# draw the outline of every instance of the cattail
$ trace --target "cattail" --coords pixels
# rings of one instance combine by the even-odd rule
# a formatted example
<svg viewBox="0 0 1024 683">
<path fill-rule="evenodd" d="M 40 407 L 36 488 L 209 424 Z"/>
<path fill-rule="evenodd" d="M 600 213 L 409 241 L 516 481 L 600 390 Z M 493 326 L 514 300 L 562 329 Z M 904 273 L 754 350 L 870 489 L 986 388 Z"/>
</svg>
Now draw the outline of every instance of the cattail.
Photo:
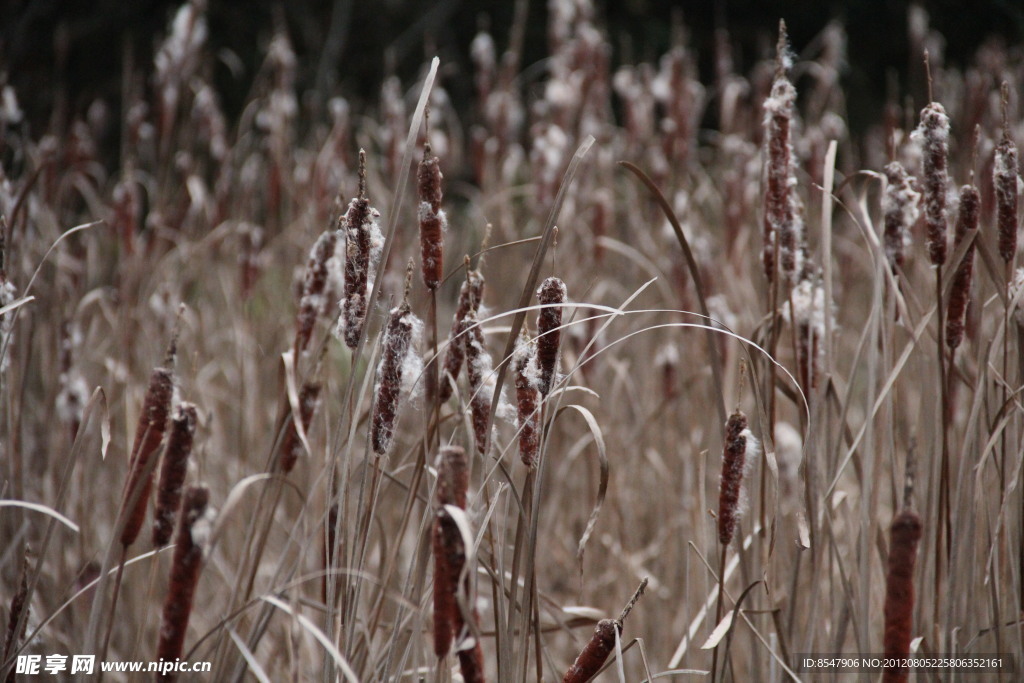
<svg viewBox="0 0 1024 683">
<path fill-rule="evenodd" d="M 517 425 L 519 432 L 519 454 L 524 465 L 532 470 L 537 465 L 540 447 L 539 402 L 537 356 L 537 343 L 524 338 L 519 340 L 513 356 L 513 369 L 515 382 L 517 403 Z"/>
<path fill-rule="evenodd" d="M 208 489 L 203 486 L 191 486 L 186 490 L 179 520 L 167 596 L 164 604 L 157 655 L 157 659 L 163 661 L 173 661 L 181 657 L 196 586 L 203 558 L 205 541 L 209 531 L 208 522 L 205 518 L 209 495 Z M 160 673 L 159 680 L 172 681 L 177 675 L 173 672 Z"/>
<path fill-rule="evenodd" d="M 566 302 L 567 290 L 563 281 L 556 277 L 548 277 L 542 284 L 536 295 L 542 307 L 538 315 L 537 361 L 540 369 L 538 388 L 542 396 L 548 396 L 555 378 L 560 343 L 562 319 L 562 305 Z"/>
<path fill-rule="evenodd" d="M 365 150 L 361 149 L 359 155 L 359 187 L 358 196 L 351 200 L 343 220 L 345 234 L 344 297 L 342 303 L 342 317 L 339 324 L 343 327 L 341 335 L 349 348 L 354 349 L 358 344 L 365 318 L 368 292 L 371 277 L 382 248 L 383 240 L 379 225 L 379 212 L 370 206 L 366 194 Z"/>
<path fill-rule="evenodd" d="M 248 301 L 259 278 L 262 268 L 261 252 L 264 241 L 264 232 L 262 228 L 252 223 L 242 222 L 237 229 L 241 243 L 238 260 L 240 271 L 240 292 L 243 299 Z"/>
<path fill-rule="evenodd" d="M 456 446 L 446 446 L 438 454 L 436 466 L 438 480 L 436 489 L 437 507 L 432 534 L 435 567 L 434 578 L 434 637 L 435 653 L 438 658 L 446 656 L 450 650 L 453 636 L 461 630 L 461 615 L 457 601 L 459 577 L 465 564 L 465 549 L 460 531 L 445 506 L 449 504 L 465 510 L 468 487 L 468 463 L 464 449 Z"/>
<path fill-rule="evenodd" d="M 490 419 L 490 409 L 493 392 L 492 360 L 486 349 L 484 338 L 475 310 L 469 310 L 463 321 L 463 335 L 466 359 L 466 366 L 470 395 L 470 406 L 473 429 L 478 451 L 481 455 L 485 455 L 487 446 L 487 430 Z"/>
<path fill-rule="evenodd" d="M 584 683 L 589 680 L 599 671 L 610 654 L 615 649 L 616 632 L 621 632 L 621 623 L 611 619 L 604 619 L 598 622 L 592 637 L 563 677 L 563 683 Z"/>
<path fill-rule="evenodd" d="M 57 413 L 60 419 L 68 428 L 70 440 L 74 441 L 79 429 L 89 395 L 88 387 L 83 377 L 74 364 L 74 352 L 81 335 L 73 325 L 66 321 L 61 326 L 59 365 L 60 369 L 59 382 L 60 389 L 56 399 Z"/>
<path fill-rule="evenodd" d="M 403 383 L 404 366 L 410 354 L 413 344 L 415 334 L 421 324 L 411 312 L 407 302 L 403 302 L 400 306 L 393 308 L 384 334 L 382 355 L 377 369 L 375 399 L 372 416 L 372 444 L 374 452 L 379 455 L 385 455 L 391 447 L 395 424 L 398 414 Z"/>
<path fill-rule="evenodd" d="M 469 477 L 468 461 L 464 449 L 457 446 L 446 446 L 441 448 L 436 462 L 438 480 L 437 485 L 437 500 L 439 506 L 454 505 L 462 509 L 466 508 Z"/>
<path fill-rule="evenodd" d="M 286 429 L 282 442 L 280 454 L 280 468 L 283 473 L 287 474 L 293 469 L 301 453 L 303 448 L 293 416 L 288 416 Z M 319 394 L 321 390 L 321 384 L 315 381 L 307 380 L 303 384 L 299 394 L 299 417 L 304 431 L 308 431 L 311 422 L 319 403 Z"/>
<path fill-rule="evenodd" d="M 911 136 L 921 145 L 923 157 L 923 197 L 927 246 L 929 257 L 933 265 L 943 265 L 947 255 L 946 198 L 947 186 L 947 166 L 949 127 L 949 120 L 942 105 L 933 101 L 922 110 L 920 124 Z"/>
<path fill-rule="evenodd" d="M 126 548 L 135 541 L 142 527 L 152 485 L 153 475 L 146 472 L 149 462 L 158 449 L 165 433 L 174 395 L 173 366 L 176 354 L 176 341 L 172 339 L 163 367 L 157 367 L 153 371 L 138 422 L 129 467 L 129 475 L 123 491 L 123 505 L 128 504 L 135 490 L 142 487 L 133 507 L 127 513 L 126 521 L 121 537 L 121 543 Z"/>
<path fill-rule="evenodd" d="M 973 271 L 974 245 L 972 240 L 956 270 L 949 298 L 946 321 L 946 345 L 951 350 L 955 350 L 961 343 L 963 336 L 966 311 L 969 298 Z M 972 185 L 964 185 L 960 192 L 960 199 L 955 231 L 955 246 L 959 247 L 970 231 L 974 231 L 978 229 L 980 197 L 977 189 Z"/>
<path fill-rule="evenodd" d="M 481 273 L 477 270 L 467 271 L 467 277 L 461 287 L 457 306 L 452 322 L 443 362 L 443 372 L 439 393 L 440 402 L 446 402 L 451 396 L 454 386 L 454 381 L 461 369 L 465 354 L 464 342 L 459 336 L 464 318 L 470 310 L 478 310 L 482 302 L 484 279 Z"/>
<path fill-rule="evenodd" d="M 465 550 L 461 534 L 450 513 L 442 506 L 435 515 L 432 537 L 434 558 L 434 587 L 433 592 L 434 602 L 433 623 L 435 655 L 439 658 L 445 657 L 450 650 L 456 626 L 460 619 L 457 598 L 459 578 L 465 563 Z"/>
<path fill-rule="evenodd" d="M 825 300 L 825 290 L 820 282 L 807 278 L 802 280 L 793 289 L 783 309 L 784 318 L 796 326 L 796 350 L 799 382 L 805 393 L 817 386 L 817 380 L 824 351 L 824 342 L 827 329 L 826 316 L 832 314 Z"/>
<path fill-rule="evenodd" d="M 915 596 L 913 577 L 918 543 L 922 536 L 922 521 L 916 513 L 905 508 L 894 519 L 890 528 L 890 542 L 884 611 L 885 626 L 884 637 L 885 658 L 906 658 L 909 653 L 913 620 L 913 611 Z M 883 683 L 905 683 L 908 679 L 908 670 L 901 667 L 886 667 L 883 672 Z"/>
<path fill-rule="evenodd" d="M 720 487 L 720 494 L 718 518 L 718 536 L 721 543 L 726 546 L 732 541 L 738 520 L 742 516 L 746 502 L 743 487 L 744 475 L 752 465 L 759 453 L 759 443 L 747 427 L 747 419 L 744 413 L 738 410 L 729 417 L 725 427 L 726 433 Z"/>
<path fill-rule="evenodd" d="M 330 276 L 331 260 L 334 257 L 339 231 L 329 228 L 319 236 L 310 252 L 303 280 L 296 322 L 295 349 L 300 352 L 306 350 L 312 335 L 314 325 L 318 316 L 324 308 L 324 298 Z"/>
<path fill-rule="evenodd" d="M 184 402 L 178 406 L 172 419 L 166 450 L 163 459 L 157 491 L 157 500 L 152 537 L 154 547 L 161 548 L 169 542 L 173 533 L 174 523 L 181 500 L 182 489 L 187 472 L 188 460 L 191 454 L 197 419 L 197 410 L 193 404 Z"/>
<path fill-rule="evenodd" d="M 0 663 L 7 661 L 18 647 L 20 641 L 24 638 L 28 623 L 28 614 L 30 606 L 27 600 L 28 594 L 28 575 L 29 567 L 27 550 L 22 565 L 19 585 L 11 600 L 7 627 L 2 649 L 0 649 Z M 7 683 L 15 683 L 15 672 L 13 666 L 6 679 Z M 22 626 L 18 628 L 19 621 Z"/>
<path fill-rule="evenodd" d="M 778 268 L 792 282 L 800 268 L 801 246 L 803 239 L 803 230 L 799 200 L 795 192 L 796 180 L 794 168 L 791 132 L 796 90 L 785 73 L 791 65 L 784 22 L 780 22 L 775 75 L 770 94 L 764 104 L 767 153 L 763 235 L 764 241 L 762 261 L 769 282 L 774 280 L 776 264 L 776 241 L 780 250 Z"/>
<path fill-rule="evenodd" d="M 484 664 L 482 648 L 478 639 L 474 638 L 472 646 L 468 646 L 458 650 L 458 657 L 460 664 L 460 670 L 464 683 L 484 683 L 485 679 L 484 674 Z"/>
<path fill-rule="evenodd" d="M 882 209 L 884 216 L 884 246 L 887 259 L 894 274 L 903 267 L 906 249 L 910 242 L 910 228 L 918 220 L 920 194 L 913 189 L 913 178 L 909 176 L 900 162 L 892 161 L 885 168 L 886 185 L 882 201 Z"/>
<path fill-rule="evenodd" d="M 1003 138 L 995 150 L 994 177 L 998 233 L 998 250 L 1003 262 L 1009 264 L 1014 260 L 1017 247 L 1018 213 L 1018 160 L 1017 149 L 1004 126 Z"/>
<path fill-rule="evenodd" d="M 430 290 L 436 290 L 442 278 L 443 260 L 443 233 L 448 222 L 441 206 L 442 195 L 441 186 L 442 175 L 440 171 L 438 158 L 430 156 L 431 149 L 429 143 L 424 146 L 424 157 L 418 170 L 418 185 L 420 202 L 419 217 L 422 268 L 421 272 L 425 286 Z"/>
</svg>

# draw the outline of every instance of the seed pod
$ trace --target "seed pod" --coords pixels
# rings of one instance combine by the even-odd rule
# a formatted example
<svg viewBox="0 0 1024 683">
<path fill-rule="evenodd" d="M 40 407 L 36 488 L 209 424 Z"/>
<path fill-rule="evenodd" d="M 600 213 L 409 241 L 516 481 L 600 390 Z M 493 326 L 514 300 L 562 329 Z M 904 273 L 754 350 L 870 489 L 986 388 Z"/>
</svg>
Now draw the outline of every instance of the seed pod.
<svg viewBox="0 0 1024 683">
<path fill-rule="evenodd" d="M 440 402 L 445 402 L 450 398 L 454 387 L 453 383 L 461 370 L 465 354 L 464 340 L 459 337 L 463 320 L 470 310 L 477 310 L 482 302 L 484 279 L 481 273 L 477 270 L 467 272 L 467 279 L 463 282 L 460 292 L 457 307 L 453 318 L 445 353 L 439 395 Z"/>
<path fill-rule="evenodd" d="M 951 350 L 955 350 L 962 342 L 967 305 L 969 300 L 973 269 L 974 251 L 975 247 L 973 241 L 967 249 L 961 262 L 957 265 L 949 298 L 946 321 L 946 345 Z M 978 229 L 980 197 L 977 189 L 972 184 L 961 187 L 960 202 L 955 231 L 955 248 L 959 247 L 969 232 Z"/>
<path fill-rule="evenodd" d="M 385 455 L 391 447 L 395 424 L 400 406 L 400 397 L 404 362 L 411 349 L 415 317 L 410 311 L 407 302 L 392 309 L 387 327 L 384 335 L 382 355 L 377 370 L 375 399 L 372 416 L 372 444 L 374 452 L 379 455 Z"/>
<path fill-rule="evenodd" d="M 298 434 L 293 416 L 289 415 L 287 422 L 285 434 L 282 440 L 280 455 L 280 467 L 282 472 L 286 474 L 293 469 L 302 451 L 303 446 Z M 304 431 L 308 431 L 311 422 L 319 403 L 320 383 L 307 380 L 302 386 L 299 396 L 299 416 Z"/>
<path fill-rule="evenodd" d="M 463 336 L 466 359 L 466 368 L 470 394 L 470 406 L 473 429 L 478 452 L 484 456 L 488 443 L 487 434 L 493 390 L 492 371 L 492 360 L 486 349 L 483 333 L 476 316 L 476 311 L 470 310 L 463 321 Z"/>
<path fill-rule="evenodd" d="M 922 536 L 922 523 L 920 517 L 913 511 L 905 509 L 895 517 L 890 528 L 890 543 L 884 612 L 885 625 L 884 638 L 884 657 L 897 659 L 907 657 L 909 653 L 913 621 L 913 611 L 915 596 L 913 577 L 918 544 Z M 883 672 L 883 683 L 905 683 L 908 679 L 907 668 L 886 667 Z"/>
<path fill-rule="evenodd" d="M 1014 259 L 1017 248 L 1018 210 L 1018 159 L 1017 148 L 1005 129 L 1003 137 L 995 151 L 994 176 L 998 233 L 998 248 L 1000 256 L 1005 263 L 1011 263 Z"/>
<path fill-rule="evenodd" d="M 543 306 L 538 315 L 537 361 L 540 369 L 538 388 L 541 394 L 546 397 L 549 393 L 555 378 L 560 343 L 562 319 L 562 309 L 560 305 L 566 302 L 567 290 L 563 281 L 556 277 L 549 277 L 542 284 L 537 293 L 539 303 Z"/>
<path fill-rule="evenodd" d="M 536 467 L 540 451 L 539 394 L 537 387 L 536 343 L 521 339 L 517 345 L 513 357 L 513 369 L 515 382 L 517 403 L 517 426 L 519 430 L 519 454 L 524 465 L 531 469 Z"/>
<path fill-rule="evenodd" d="M 432 534 L 434 561 L 434 604 L 433 623 L 435 655 L 439 658 L 445 657 L 450 650 L 457 624 L 461 623 L 460 611 L 457 600 L 459 578 L 465 564 L 465 550 L 461 534 L 455 522 L 445 508 L 441 506 L 436 513 Z"/>
<path fill-rule="evenodd" d="M 740 411 L 736 411 L 729 418 L 726 424 L 725 446 L 720 483 L 720 494 L 718 520 L 718 540 L 724 545 L 728 545 L 733 537 L 738 519 L 743 476 L 746 464 L 747 438 L 747 417 Z"/>
<path fill-rule="evenodd" d="M 906 249 L 910 242 L 910 229 L 917 220 L 919 214 L 918 203 L 921 195 L 913 189 L 913 178 L 909 176 L 903 166 L 896 160 L 885 166 L 886 186 L 882 201 L 882 208 L 884 216 L 884 245 L 887 259 L 894 274 L 903 267 Z"/>
<path fill-rule="evenodd" d="M 460 664 L 460 669 L 464 683 L 484 683 L 485 679 L 484 674 L 484 664 L 482 648 L 478 639 L 475 639 L 472 647 L 459 649 L 458 653 L 458 657 Z"/>
<path fill-rule="evenodd" d="M 380 241 L 379 212 L 370 206 L 365 190 L 366 171 L 365 166 L 366 155 L 364 150 L 360 150 L 359 160 L 359 195 L 352 199 L 342 220 L 345 231 L 344 293 L 342 301 L 342 312 L 343 338 L 349 348 L 354 349 L 358 344 L 365 318 L 369 284 L 379 250 L 374 243 Z"/>
<path fill-rule="evenodd" d="M 193 404 L 183 402 L 178 407 L 171 421 L 171 426 L 166 451 L 163 458 L 157 492 L 157 500 L 152 537 L 154 548 L 162 548 L 170 541 L 181 500 L 182 489 L 187 472 L 188 462 L 192 449 L 197 420 L 197 410 Z"/>
<path fill-rule="evenodd" d="M 564 675 L 562 683 L 584 683 L 589 680 L 600 670 L 610 653 L 614 650 L 617 630 L 621 632 L 621 624 L 615 620 L 605 619 L 599 622 L 591 639 Z"/>
<path fill-rule="evenodd" d="M 425 286 L 430 290 L 436 290 L 442 278 L 443 260 L 443 233 L 446 226 L 446 217 L 441 208 L 442 193 L 441 188 L 442 175 L 440 171 L 438 157 L 430 157 L 430 147 L 428 143 L 424 149 L 424 157 L 418 170 L 418 186 L 420 202 L 419 217 L 422 267 L 421 272 Z"/>
<path fill-rule="evenodd" d="M 775 75 L 770 94 L 764 104 L 765 114 L 764 119 L 766 146 L 766 187 L 764 201 L 763 247 L 762 260 L 768 282 L 774 281 L 776 262 L 775 246 L 777 241 L 780 250 L 778 268 L 791 282 L 795 279 L 799 266 L 802 225 L 798 218 L 799 202 L 794 191 L 796 184 L 791 133 L 796 91 L 786 74 L 790 61 L 788 45 L 784 22 L 780 22 Z"/>
<path fill-rule="evenodd" d="M 922 110 L 920 124 L 912 136 L 922 145 L 923 161 L 923 195 L 927 246 L 930 259 L 933 265 L 943 265 L 947 256 L 947 236 L 946 213 L 947 171 L 949 120 L 942 105 L 933 101 Z"/>
<path fill-rule="evenodd" d="M 436 465 L 438 478 L 436 495 L 438 506 L 453 505 L 462 509 L 466 509 L 469 477 L 468 463 L 464 449 L 457 446 L 444 446 L 439 452 Z"/>
<path fill-rule="evenodd" d="M 311 250 L 309 256 L 304 276 L 296 321 L 295 349 L 300 352 L 307 349 L 315 322 L 323 307 L 324 297 L 330 274 L 329 260 L 334 256 L 339 231 L 329 228 L 320 235 Z"/>
<path fill-rule="evenodd" d="M 129 468 L 129 474 L 123 492 L 122 505 L 128 504 L 133 493 L 140 486 L 141 490 L 134 505 L 127 513 L 126 521 L 121 537 L 121 543 L 126 548 L 134 543 L 143 524 L 152 486 L 152 473 L 148 474 L 143 481 L 150 460 L 156 452 L 163 438 L 166 428 L 174 392 L 172 371 L 169 366 L 155 368 L 151 376 L 142 411 L 139 417 Z M 173 363 L 173 354 L 168 355 Z"/>
<path fill-rule="evenodd" d="M 186 491 L 179 521 L 167 595 L 164 605 L 157 655 L 158 660 L 173 661 L 181 656 L 198 579 L 203 559 L 206 529 L 197 528 L 205 525 L 202 519 L 205 515 L 209 497 L 208 488 L 201 486 L 191 486 Z M 172 681 L 176 677 L 173 671 L 160 674 L 159 680 Z"/>
</svg>

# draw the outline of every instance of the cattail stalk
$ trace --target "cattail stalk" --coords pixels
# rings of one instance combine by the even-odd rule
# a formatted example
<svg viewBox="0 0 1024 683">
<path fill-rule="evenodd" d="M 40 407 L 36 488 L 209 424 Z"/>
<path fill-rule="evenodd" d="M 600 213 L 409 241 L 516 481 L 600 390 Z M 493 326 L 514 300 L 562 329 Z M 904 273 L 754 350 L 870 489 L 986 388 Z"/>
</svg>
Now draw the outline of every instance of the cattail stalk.
<svg viewBox="0 0 1024 683">
<path fill-rule="evenodd" d="M 960 344 L 963 337 L 967 305 L 969 300 L 972 277 L 975 245 L 972 240 L 955 272 L 949 298 L 946 320 L 945 337 L 947 347 L 953 352 Z M 976 231 L 979 223 L 980 197 L 978 190 L 972 185 L 964 185 L 960 192 L 960 202 L 955 231 L 955 248 L 959 248 L 963 241 L 971 231 Z"/>
<path fill-rule="evenodd" d="M 141 486 L 141 491 L 131 509 L 126 511 L 126 519 L 120 540 L 125 550 L 134 543 L 142 527 L 152 485 L 152 474 L 146 474 L 149 462 L 159 447 L 166 430 L 174 393 L 173 378 L 173 366 L 176 353 L 176 344 L 173 340 L 163 366 L 155 368 L 151 376 L 149 385 L 138 422 L 129 468 L 129 475 L 124 488 L 122 505 L 128 504 L 135 490 Z"/>
<path fill-rule="evenodd" d="M 293 468 L 302 452 L 303 446 L 293 416 L 289 416 L 287 422 L 280 452 L 280 470 L 287 475 Z M 299 394 L 299 417 L 304 432 L 308 430 L 319 403 L 319 396 L 322 386 L 319 382 L 308 380 L 303 384 Z"/>
<path fill-rule="evenodd" d="M 192 449 L 197 420 L 197 410 L 193 404 L 184 402 L 179 405 L 172 418 L 166 451 L 163 458 L 157 491 L 157 498 L 152 537 L 154 547 L 162 548 L 170 541 L 181 500 L 182 488 L 187 474 L 188 462 Z"/>
<path fill-rule="evenodd" d="M 403 378 L 403 366 L 412 346 L 415 320 L 407 301 L 392 309 L 384 336 L 382 355 L 377 370 L 375 399 L 372 415 L 372 448 L 377 455 L 384 455 L 390 450 L 399 409 Z"/>
<path fill-rule="evenodd" d="M 621 623 L 616 620 L 608 619 L 599 620 L 591 639 L 580 653 L 563 677 L 563 683 L 586 683 L 599 671 L 615 647 L 616 635 L 617 631 L 621 633 Z"/>
<path fill-rule="evenodd" d="M 167 596 L 164 604 L 157 655 L 157 659 L 163 661 L 173 661 L 181 657 L 196 587 L 202 563 L 204 551 L 203 521 L 209 498 L 208 488 L 201 486 L 191 486 L 186 491 L 180 516 Z M 172 681 L 177 677 L 174 672 L 160 673 L 159 680 Z"/>
<path fill-rule="evenodd" d="M 316 320 L 324 308 L 324 298 L 330 276 L 330 261 L 335 253 L 339 231 L 328 228 L 318 238 L 310 252 L 304 275 L 296 321 L 296 329 L 294 348 L 299 352 L 305 351 L 308 347 Z"/>
<path fill-rule="evenodd" d="M 424 157 L 418 170 L 418 187 L 420 203 L 419 210 L 419 222 L 421 253 L 421 272 L 424 283 L 428 290 L 435 291 L 442 280 L 443 259 L 443 235 L 447 222 L 445 214 L 441 207 L 442 196 L 441 185 L 442 176 L 439 166 L 439 161 L 436 155 L 432 157 L 429 143 L 424 146 Z"/>
<path fill-rule="evenodd" d="M 947 169 L 949 126 L 949 120 L 942 105 L 933 101 L 922 110 L 920 123 L 913 136 L 921 142 L 923 157 L 923 192 L 926 238 L 929 257 L 933 265 L 940 266 L 944 264 L 947 256 L 947 234 L 946 213 Z"/>
<path fill-rule="evenodd" d="M 441 449 L 436 462 L 437 478 L 436 496 L 437 506 L 432 534 L 434 561 L 434 607 L 433 622 L 435 655 L 439 658 L 445 657 L 451 649 L 453 637 L 461 631 L 462 619 L 457 600 L 460 576 L 465 564 L 465 549 L 461 533 L 445 506 L 451 505 L 465 510 L 468 487 L 468 463 L 464 449 L 456 446 L 448 446 Z"/>
<path fill-rule="evenodd" d="M 794 190 L 796 184 L 791 133 L 796 91 L 786 74 L 790 61 L 785 24 L 780 21 L 776 63 L 776 73 L 768 99 L 764 102 L 767 153 L 764 211 L 762 263 L 769 282 L 774 282 L 776 266 L 792 282 L 798 270 L 803 230 L 799 215 L 799 202 Z M 777 247 L 780 253 L 774 253 Z"/>
<path fill-rule="evenodd" d="M 488 381 L 492 372 L 492 360 L 486 349 L 484 337 L 475 310 L 469 310 L 463 321 L 463 335 L 466 359 L 466 366 L 470 395 L 470 406 L 473 429 L 478 451 L 481 455 L 485 455 L 487 446 L 487 431 L 490 420 L 490 408 L 493 395 L 489 391 L 494 385 Z"/>
<path fill-rule="evenodd" d="M 540 451 L 540 416 L 539 412 L 540 396 L 537 386 L 537 344 L 527 339 L 521 339 L 517 345 L 513 357 L 513 366 L 517 403 L 517 426 L 519 430 L 519 452 L 522 463 L 531 470 L 536 469 Z"/>
<path fill-rule="evenodd" d="M 918 219 L 920 194 L 913 189 L 913 178 L 909 176 L 900 162 L 892 161 L 885 168 L 886 185 L 882 201 L 884 228 L 884 246 L 887 259 L 894 274 L 904 266 L 906 248 L 910 242 L 910 229 Z"/>
<path fill-rule="evenodd" d="M 912 630 L 915 593 L 913 578 L 918 544 L 922 536 L 922 521 L 916 513 L 905 508 L 894 519 L 890 528 L 890 542 L 884 611 L 885 626 L 884 635 L 884 653 L 886 658 L 906 658 L 909 654 Z M 883 670 L 883 683 L 905 683 L 908 679 L 907 668 L 888 667 Z"/>
<path fill-rule="evenodd" d="M 358 196 L 351 200 L 343 220 L 345 237 L 344 293 L 342 303 L 343 340 L 350 349 L 355 349 L 358 344 L 366 314 L 367 296 L 374 258 L 374 241 L 379 239 L 378 211 L 371 207 L 366 196 L 366 152 L 361 149 L 359 155 L 359 183 Z"/>
<path fill-rule="evenodd" d="M 548 277 L 542 284 L 537 293 L 538 300 L 542 307 L 538 315 L 537 361 L 540 369 L 538 388 L 541 394 L 546 397 L 549 393 L 555 380 L 561 335 L 562 315 L 561 305 L 565 303 L 568 292 L 563 281 L 556 277 Z"/>
<path fill-rule="evenodd" d="M 729 418 L 726 424 L 725 442 L 720 487 L 719 511 L 717 516 L 719 541 L 725 547 L 732 541 L 740 513 L 743 477 L 747 464 L 747 438 L 750 434 L 747 428 L 747 419 L 744 413 L 737 410 Z"/>
<path fill-rule="evenodd" d="M 467 272 L 467 276 L 461 287 L 456 310 L 454 314 L 442 366 L 443 370 L 439 390 L 439 400 L 444 403 L 451 397 L 454 387 L 454 381 L 461 370 L 465 355 L 464 341 L 459 337 L 463 321 L 470 310 L 478 310 L 482 302 L 484 279 L 479 270 L 472 270 Z"/>
<path fill-rule="evenodd" d="M 1008 265 L 1013 262 L 1017 248 L 1018 214 L 1018 155 L 1016 146 L 1010 137 L 1007 129 L 1004 125 L 1003 138 L 995 150 L 994 179 L 998 234 L 998 249 L 1001 259 Z"/>
</svg>

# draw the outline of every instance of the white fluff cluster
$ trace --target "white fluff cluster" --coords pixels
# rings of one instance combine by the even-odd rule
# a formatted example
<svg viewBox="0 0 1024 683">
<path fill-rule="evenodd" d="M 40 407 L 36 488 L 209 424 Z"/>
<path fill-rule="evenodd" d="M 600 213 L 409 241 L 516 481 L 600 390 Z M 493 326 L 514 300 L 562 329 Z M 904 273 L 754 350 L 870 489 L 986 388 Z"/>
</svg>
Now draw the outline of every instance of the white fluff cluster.
<svg viewBox="0 0 1024 683">
<path fill-rule="evenodd" d="M 420 346 L 424 327 L 423 321 L 410 312 L 407 317 L 411 327 L 411 337 L 408 350 L 402 362 L 402 379 L 401 392 L 414 406 L 418 405 L 423 392 L 423 384 L 422 377 L 424 365 L 422 357 L 417 350 Z"/>
<path fill-rule="evenodd" d="M 199 54 L 206 41 L 208 32 L 204 15 L 205 9 L 205 0 L 193 0 L 181 6 L 177 12 L 172 23 L 170 33 L 158 50 L 155 59 L 156 80 L 159 85 L 161 99 L 166 107 L 173 108 L 178 102 L 181 84 L 186 83 L 196 71 L 199 63 Z"/>
<path fill-rule="evenodd" d="M 824 337 L 826 326 L 826 315 L 833 315 L 832 321 L 834 325 L 834 315 L 829 305 L 825 302 L 825 291 L 821 284 L 805 278 L 795 286 L 790 295 L 790 300 L 783 305 L 783 315 L 786 321 L 800 325 L 806 325 L 812 333 L 820 338 Z"/>
</svg>

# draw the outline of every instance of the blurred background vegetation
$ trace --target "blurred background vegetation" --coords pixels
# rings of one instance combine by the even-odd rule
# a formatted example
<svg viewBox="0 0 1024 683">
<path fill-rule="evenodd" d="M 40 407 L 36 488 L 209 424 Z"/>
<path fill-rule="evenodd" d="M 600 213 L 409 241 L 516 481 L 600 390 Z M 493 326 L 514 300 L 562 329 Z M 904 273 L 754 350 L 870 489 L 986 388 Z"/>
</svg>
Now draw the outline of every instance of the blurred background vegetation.
<svg viewBox="0 0 1024 683">
<path fill-rule="evenodd" d="M 341 93 L 360 110 L 365 103 L 376 102 L 384 75 L 392 71 L 408 83 L 429 55 L 438 54 L 442 58 L 444 83 L 456 104 L 471 102 L 469 43 L 480 26 L 489 26 L 501 52 L 507 43 L 516 4 L 515 0 L 376 0 L 372 2 L 313 0 L 229 2 L 210 0 L 208 10 L 210 33 L 207 49 L 216 56 L 214 79 L 229 121 L 238 114 L 275 27 L 285 25 L 299 60 L 297 86 L 305 105 L 314 108 Z M 712 82 L 714 28 L 728 28 L 738 71 L 744 74 L 754 61 L 772 54 L 778 18 L 785 18 L 795 51 L 813 54 L 816 36 L 833 20 L 845 28 L 849 50 L 843 86 L 849 97 L 849 125 L 855 133 L 878 118 L 888 92 L 923 94 L 917 54 L 910 54 L 907 25 L 910 2 L 873 0 L 792 1 L 736 0 L 726 2 L 647 0 L 598 1 L 600 20 L 606 23 L 614 50 L 613 65 L 642 60 L 655 61 L 670 45 L 673 21 L 683 20 L 689 48 L 696 52 L 702 83 Z M 0 70 L 15 87 L 29 126 L 36 136 L 46 129 L 61 131 L 98 99 L 119 112 L 125 61 L 146 66 L 181 0 L 8 0 L 0 4 Z M 942 37 L 945 63 L 954 68 L 964 65 L 986 41 L 1000 41 L 1015 51 L 1024 35 L 1024 4 L 1011 0 L 983 0 L 966 5 L 949 0 L 917 3 L 928 12 L 931 28 Z M 529 0 L 523 63 L 527 75 L 543 76 L 548 5 L 545 0 Z M 110 129 L 108 143 L 116 147 L 117 131 Z"/>
</svg>

